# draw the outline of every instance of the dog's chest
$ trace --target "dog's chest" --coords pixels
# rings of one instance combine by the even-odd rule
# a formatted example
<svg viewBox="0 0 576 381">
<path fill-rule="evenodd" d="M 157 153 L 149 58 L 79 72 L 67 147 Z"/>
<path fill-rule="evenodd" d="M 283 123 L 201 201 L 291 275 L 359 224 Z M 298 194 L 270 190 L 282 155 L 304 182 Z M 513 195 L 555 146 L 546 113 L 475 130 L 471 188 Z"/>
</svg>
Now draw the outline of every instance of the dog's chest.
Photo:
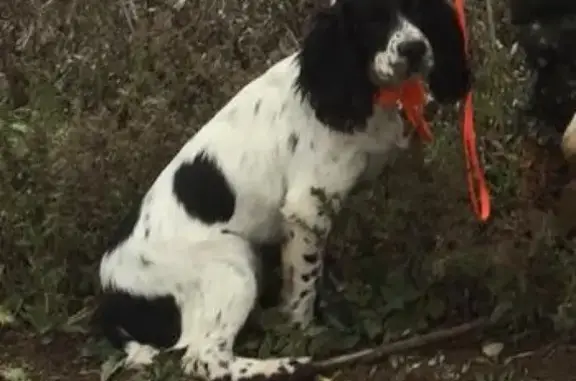
<svg viewBox="0 0 576 381">
<path fill-rule="evenodd" d="M 403 120 L 400 116 L 398 112 L 383 110 L 378 108 L 375 112 L 373 118 L 370 119 L 363 137 L 364 151 L 366 152 L 367 162 L 365 170 L 362 176 L 362 180 L 372 180 L 379 176 L 385 166 L 391 164 L 400 152 L 408 147 L 410 139 L 409 133 Z"/>
</svg>

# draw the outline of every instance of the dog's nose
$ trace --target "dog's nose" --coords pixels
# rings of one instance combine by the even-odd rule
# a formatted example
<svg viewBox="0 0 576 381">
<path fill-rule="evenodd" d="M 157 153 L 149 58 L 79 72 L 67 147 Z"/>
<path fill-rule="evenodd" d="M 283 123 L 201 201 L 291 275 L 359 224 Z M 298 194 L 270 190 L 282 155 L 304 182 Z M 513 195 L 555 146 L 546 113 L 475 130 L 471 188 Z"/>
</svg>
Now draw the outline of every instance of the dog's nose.
<svg viewBox="0 0 576 381">
<path fill-rule="evenodd" d="M 398 50 L 399 54 L 406 58 L 410 66 L 419 66 L 422 62 L 427 50 L 427 47 L 424 41 L 420 40 L 411 40 L 409 41 L 401 42 L 398 46 Z"/>
</svg>

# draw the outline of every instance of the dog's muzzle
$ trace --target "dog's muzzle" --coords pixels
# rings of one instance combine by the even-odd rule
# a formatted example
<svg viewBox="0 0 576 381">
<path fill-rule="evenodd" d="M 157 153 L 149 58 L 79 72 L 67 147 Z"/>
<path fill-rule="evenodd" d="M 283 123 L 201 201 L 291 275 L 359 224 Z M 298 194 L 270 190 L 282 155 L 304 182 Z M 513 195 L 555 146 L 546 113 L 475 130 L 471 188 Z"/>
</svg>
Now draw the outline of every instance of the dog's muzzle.
<svg viewBox="0 0 576 381">
<path fill-rule="evenodd" d="M 406 64 L 407 69 L 406 70 L 407 74 L 411 75 L 420 72 L 427 67 L 427 62 L 426 58 L 427 56 L 428 48 L 425 42 L 421 40 L 411 40 L 403 42 L 398 45 L 398 54 L 402 57 Z"/>
</svg>

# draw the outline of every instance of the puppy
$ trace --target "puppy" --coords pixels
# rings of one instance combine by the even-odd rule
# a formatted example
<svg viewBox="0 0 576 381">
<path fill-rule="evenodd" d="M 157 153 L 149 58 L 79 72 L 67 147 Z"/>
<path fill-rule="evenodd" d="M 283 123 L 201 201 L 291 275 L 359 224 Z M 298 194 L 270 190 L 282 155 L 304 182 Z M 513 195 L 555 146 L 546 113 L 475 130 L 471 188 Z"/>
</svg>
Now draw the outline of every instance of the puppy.
<svg viewBox="0 0 576 381">
<path fill-rule="evenodd" d="M 159 176 L 121 228 L 102 259 L 100 269 L 103 297 L 98 316 L 108 340 L 126 352 L 128 364 L 148 364 L 160 350 L 185 349 L 182 361 L 185 372 L 209 380 L 313 379 L 307 358 L 252 359 L 236 356 L 233 351 L 235 338 L 253 308 L 258 294 L 259 261 L 254 246 L 285 240 L 282 249 L 283 285 L 281 307 L 293 322 L 304 327 L 311 323 L 316 295 L 315 285 L 323 269 L 322 249 L 333 219 L 352 188 L 360 181 L 379 172 L 397 150 L 407 144 L 402 117 L 396 107 L 383 108 L 373 103 L 379 88 L 394 86 L 414 76 L 425 76 L 436 101 L 447 103 L 459 101 L 470 88 L 470 72 L 455 8 L 446 0 L 339 0 L 317 14 L 299 52 L 284 58 L 242 89 L 185 144 Z"/>
</svg>

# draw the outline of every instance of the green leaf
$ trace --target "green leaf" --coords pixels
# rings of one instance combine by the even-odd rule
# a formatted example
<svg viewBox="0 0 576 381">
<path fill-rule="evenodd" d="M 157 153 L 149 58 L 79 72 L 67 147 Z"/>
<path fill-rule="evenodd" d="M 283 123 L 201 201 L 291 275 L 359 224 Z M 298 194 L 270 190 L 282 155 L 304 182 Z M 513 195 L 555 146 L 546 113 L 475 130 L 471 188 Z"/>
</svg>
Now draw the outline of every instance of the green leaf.
<svg viewBox="0 0 576 381">
<path fill-rule="evenodd" d="M 112 356 L 102 364 L 101 369 L 100 377 L 100 381 L 108 381 L 112 379 L 124 366 L 125 358 L 119 359 L 114 356 Z"/>
<path fill-rule="evenodd" d="M 384 329 L 382 321 L 374 319 L 367 319 L 363 321 L 363 326 L 364 330 L 370 339 L 372 340 L 376 338 L 381 335 L 382 335 Z"/>
<path fill-rule="evenodd" d="M 438 298 L 432 297 L 428 300 L 428 302 L 426 308 L 427 315 L 434 319 L 437 319 L 443 316 L 446 311 L 446 302 L 443 300 Z"/>
</svg>

